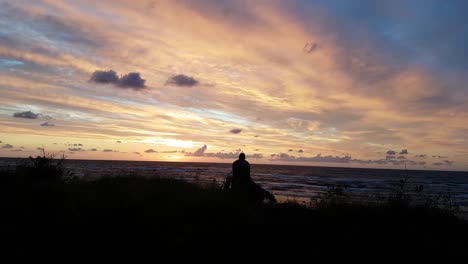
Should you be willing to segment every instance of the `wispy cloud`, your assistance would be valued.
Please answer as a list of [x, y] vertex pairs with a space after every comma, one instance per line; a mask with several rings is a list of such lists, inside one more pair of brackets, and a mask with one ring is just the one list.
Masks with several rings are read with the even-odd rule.
[[446, 160], [442, 161], [444, 162], [434, 162], [433, 165], [438, 166], [450, 166], [455, 163], [453, 162], [455, 161]]
[[[206, 144], [213, 150], [212, 154], [206, 149], [178, 156], [182, 160], [201, 160], [219, 156], [229, 156], [230, 151], [219, 151], [229, 146], [242, 147], [247, 152], [260, 148], [265, 155], [261, 161], [294, 164], [302, 157], [312, 165], [314, 156], [303, 153], [322, 153], [321, 157], [360, 157], [348, 163], [335, 163], [383, 167], [424, 158], [428, 169], [435, 166], [431, 156], [455, 162], [446, 169], [468, 169], [466, 157], [468, 125], [468, 99], [466, 89], [468, 64], [465, 58], [467, 44], [465, 3], [454, 1], [444, 5], [444, 12], [431, 12], [439, 7], [435, 1], [417, 1], [411, 5], [396, 1], [384, 4], [365, 1], [352, 5], [338, 1], [272, 1], [164, 1], [156, 0], [154, 6], [136, 5], [129, 1], [100, 2], [96, 5], [87, 5], [74, 1], [11, 1], [0, 6], [0, 21], [3, 31], [0, 40], [0, 87], [4, 88], [0, 100], [0, 126], [11, 135], [31, 146], [38, 145], [38, 137], [45, 136], [56, 142], [66, 136], [69, 143], [79, 138], [102, 149], [112, 147], [106, 143], [122, 138], [129, 149], [141, 149], [140, 142], [151, 142], [167, 151], [192, 148]], [[269, 154], [284, 152], [297, 156], [269, 161]], [[447, 27], [455, 30], [452, 35], [437, 38]], [[135, 154], [121, 152], [119, 158], [135, 159]], [[226, 137], [232, 128], [243, 129], [240, 133]], [[410, 157], [408, 153], [427, 153], [427, 157]], [[109, 156], [101, 153], [88, 153], [96, 158]], [[53, 122], [38, 113], [45, 113], [54, 118]], [[158, 25], [148, 34], [147, 25]], [[42, 119], [37, 124], [23, 119]], [[58, 125], [52, 129], [44, 129], [53, 123]]]

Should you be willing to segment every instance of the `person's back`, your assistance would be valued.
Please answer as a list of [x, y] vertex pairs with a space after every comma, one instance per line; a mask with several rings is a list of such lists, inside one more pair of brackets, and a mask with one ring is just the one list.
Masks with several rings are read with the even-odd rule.
[[275, 204], [276, 200], [272, 194], [262, 188], [254, 182], [250, 175], [250, 164], [245, 159], [246, 157], [244, 153], [240, 153], [239, 159], [235, 161], [232, 165], [232, 177], [227, 182], [227, 186], [230, 186], [234, 193], [250, 203], [255, 202], [253, 203], [262, 202], [264, 198]]
[[250, 164], [245, 159], [245, 155], [246, 154], [242, 153], [239, 155], [239, 159], [235, 161], [232, 165], [233, 178], [234, 182], [242, 183], [246, 183], [250, 181], [251, 180], [250, 173]]

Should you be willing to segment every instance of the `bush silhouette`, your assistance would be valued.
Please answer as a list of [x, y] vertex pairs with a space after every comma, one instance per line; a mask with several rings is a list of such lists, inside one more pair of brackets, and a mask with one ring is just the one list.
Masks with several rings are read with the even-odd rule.
[[22, 177], [27, 178], [33, 180], [62, 180], [73, 177], [73, 173], [65, 168], [64, 164], [65, 160], [65, 156], [58, 158], [53, 154], [46, 154], [45, 150], [42, 150], [42, 154], [35, 157], [31, 156], [23, 162], [23, 163], [16, 167], [16, 171], [15, 173], [17, 177]]

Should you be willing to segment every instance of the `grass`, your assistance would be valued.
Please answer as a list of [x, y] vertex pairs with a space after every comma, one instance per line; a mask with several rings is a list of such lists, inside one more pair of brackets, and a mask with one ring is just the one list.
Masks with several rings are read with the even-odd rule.
[[100, 178], [92, 181], [80, 181], [63, 168], [63, 159], [57, 160], [44, 154], [10, 170], [0, 172], [0, 209], [2, 213], [0, 235], [6, 245], [3, 250], [17, 256], [129, 256], [133, 257], [145, 255], [155, 259], [168, 254], [210, 257], [252, 253], [263, 256], [287, 255], [291, 256], [339, 258], [347, 256], [363, 258], [377, 252], [383, 258], [397, 260], [408, 256], [439, 257], [445, 258], [463, 254], [467, 244], [468, 227], [466, 222], [458, 217], [455, 211], [435, 204], [429, 205], [412, 205], [403, 190], [385, 201], [376, 203], [362, 202], [348, 202], [344, 188], [332, 186], [329, 193], [316, 202], [313, 208], [295, 203], [265, 204], [249, 204], [214, 184], [198, 185], [179, 180], [154, 177], [148, 178], [133, 176]]

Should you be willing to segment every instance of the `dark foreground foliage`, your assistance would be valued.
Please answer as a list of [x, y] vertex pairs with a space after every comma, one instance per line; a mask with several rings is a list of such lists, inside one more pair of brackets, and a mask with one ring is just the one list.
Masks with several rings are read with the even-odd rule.
[[[214, 185], [197, 185], [178, 180], [158, 178], [128, 177], [103, 178], [91, 181], [80, 181], [64, 170], [45, 169], [33, 163], [0, 173], [1, 180], [0, 195], [0, 228], [3, 256], [12, 255], [22, 258], [64, 258], [68, 260], [84, 257], [127, 258], [134, 260], [145, 257], [154, 260], [186, 258], [215, 259], [223, 262], [232, 257], [242, 257], [252, 254], [265, 258], [285, 257], [312, 260], [325, 257], [329, 260], [342, 259], [362, 259], [371, 258], [379, 262], [387, 260], [401, 260], [411, 256], [419, 259], [450, 258], [466, 254], [468, 232], [467, 223], [449, 211], [426, 206], [412, 206], [402, 203], [361, 204], [338, 202], [333, 195], [326, 197], [313, 209], [294, 203], [270, 205], [248, 203]], [[43, 170], [51, 170], [55, 176], [46, 176]]]

